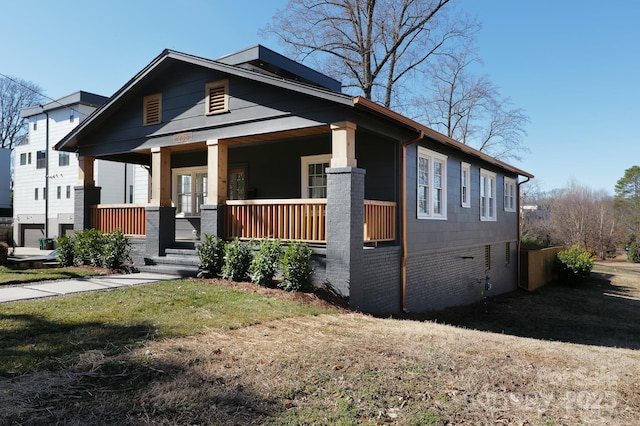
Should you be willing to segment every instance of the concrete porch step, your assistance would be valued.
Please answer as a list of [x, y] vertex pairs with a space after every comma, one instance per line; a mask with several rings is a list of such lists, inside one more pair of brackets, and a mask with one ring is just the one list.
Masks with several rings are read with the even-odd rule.
[[184, 278], [197, 276], [198, 270], [198, 266], [188, 265], [180, 265], [158, 264], [151, 265], [141, 265], [136, 268], [141, 272], [150, 272], [159, 274], [176, 275]]

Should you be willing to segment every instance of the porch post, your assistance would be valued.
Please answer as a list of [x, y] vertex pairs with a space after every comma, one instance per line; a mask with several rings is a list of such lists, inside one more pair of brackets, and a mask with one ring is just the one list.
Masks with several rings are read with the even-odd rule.
[[207, 162], [208, 166], [207, 195], [204, 205], [201, 206], [201, 240], [205, 239], [205, 233], [215, 236], [224, 237], [224, 208], [227, 197], [227, 179], [228, 147], [226, 141], [214, 140], [209, 140], [207, 143]]
[[78, 159], [79, 166], [78, 171], [78, 185], [74, 187], [74, 231], [81, 231], [92, 228], [90, 206], [100, 204], [100, 194], [101, 188], [95, 186], [94, 171], [94, 165], [95, 157], [81, 156]]
[[327, 178], [327, 238], [326, 261], [326, 279], [333, 287], [345, 297], [349, 297], [350, 305], [357, 306], [359, 295], [362, 291], [362, 284], [364, 255], [363, 249], [364, 241], [363, 229], [364, 225], [364, 188], [365, 170], [356, 167], [355, 148], [355, 136], [356, 124], [348, 122], [332, 124], [332, 154], [331, 167], [326, 170]]
[[175, 207], [171, 207], [171, 154], [168, 148], [155, 147], [151, 149], [152, 198], [150, 204], [146, 209], [146, 246], [145, 250], [147, 255], [156, 256], [165, 254], [165, 249], [170, 247], [175, 241]]

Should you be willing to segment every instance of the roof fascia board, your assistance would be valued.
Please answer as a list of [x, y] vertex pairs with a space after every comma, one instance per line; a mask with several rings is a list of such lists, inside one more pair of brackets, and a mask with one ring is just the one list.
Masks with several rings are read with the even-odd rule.
[[497, 166], [508, 171], [530, 178], [534, 177], [532, 174], [508, 164], [476, 149], [464, 144], [434, 130], [407, 117], [403, 116], [368, 99], [361, 97], [354, 97], [353, 102], [354, 106], [366, 109], [381, 115], [413, 130], [418, 133], [421, 131], [428, 137], [441, 143], [452, 147], [460, 151], [481, 159], [486, 162]]

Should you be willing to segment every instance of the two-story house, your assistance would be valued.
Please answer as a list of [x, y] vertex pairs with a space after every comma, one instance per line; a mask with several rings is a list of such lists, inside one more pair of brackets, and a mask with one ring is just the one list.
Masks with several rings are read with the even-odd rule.
[[[53, 239], [73, 231], [74, 219], [74, 188], [78, 183], [78, 158], [74, 153], [53, 151], [53, 146], [108, 99], [105, 97], [81, 91], [47, 103], [23, 109], [20, 114], [28, 122], [28, 138], [14, 149], [14, 239], [19, 246], [39, 247], [40, 239]], [[101, 195], [104, 202], [119, 204], [148, 201], [148, 171], [137, 165], [104, 161], [97, 161], [95, 165], [95, 177], [97, 182], [107, 183]], [[137, 187], [142, 188], [139, 193], [135, 193], [136, 178], [140, 181]]]

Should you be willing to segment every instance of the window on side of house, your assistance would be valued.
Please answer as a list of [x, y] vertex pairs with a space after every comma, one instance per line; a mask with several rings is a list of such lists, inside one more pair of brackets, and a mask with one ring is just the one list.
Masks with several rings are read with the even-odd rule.
[[470, 208], [470, 189], [471, 177], [470, 179], [471, 172], [471, 168], [470, 164], [461, 161], [461, 206], [464, 208]]
[[42, 190], [42, 199], [45, 200], [47, 199], [47, 194], [46, 187], [43, 187]]
[[32, 156], [31, 152], [29, 152], [27, 158], [28, 158], [27, 163], [27, 164], [31, 164], [32, 160]]
[[447, 184], [446, 180], [447, 174], [447, 156], [433, 151], [428, 150], [422, 147], [418, 147], [417, 182], [417, 217], [421, 219], [434, 219], [447, 220]]
[[33, 122], [33, 131], [36, 131], [37, 129], [37, 119], [34, 119]]
[[218, 81], [212, 82], [206, 84], [205, 93], [205, 113], [208, 115], [228, 112], [229, 109], [228, 104], [228, 80], [222, 80]]
[[46, 152], [45, 150], [41, 150], [36, 152], [36, 167], [37, 169], [41, 169], [46, 167]]
[[160, 93], [146, 96], [143, 99], [143, 125], [146, 126], [160, 124], [162, 120], [162, 94]]
[[21, 153], [20, 156], [20, 165], [26, 165], [27, 163], [27, 154], [25, 153]]
[[326, 169], [330, 166], [331, 156], [330, 154], [324, 154], [320, 155], [306, 156], [301, 157], [301, 198], [327, 198], [327, 180]]
[[68, 185], [66, 187], [66, 198], [69, 199], [71, 198], [71, 187], [72, 186]]
[[497, 221], [496, 210], [496, 174], [487, 170], [481, 169], [480, 172], [480, 215], [481, 221]]
[[34, 200], [38, 200], [38, 195], [39, 197], [38, 191], [39, 193], [39, 188], [36, 187], [34, 190]]
[[515, 197], [516, 189], [516, 182], [514, 179], [505, 177], [504, 180], [504, 210], [510, 212], [516, 212], [516, 195]]
[[61, 186], [57, 186], [57, 199], [61, 199], [62, 194], [62, 190]]
[[207, 167], [193, 167], [189, 168], [174, 169], [173, 174], [173, 199], [176, 210], [176, 215], [181, 217], [188, 216], [200, 216], [201, 205], [204, 204], [207, 193]]
[[69, 153], [67, 152], [59, 152], [59, 166], [68, 166], [69, 164]]

